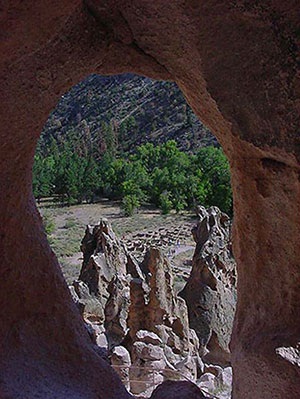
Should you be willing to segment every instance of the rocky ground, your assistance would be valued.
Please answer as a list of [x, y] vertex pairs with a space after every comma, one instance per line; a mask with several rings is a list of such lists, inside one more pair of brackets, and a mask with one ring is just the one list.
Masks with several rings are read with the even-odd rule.
[[[92, 339], [100, 355], [113, 366], [129, 391], [140, 399], [148, 398], [159, 384], [167, 380], [189, 380], [196, 384], [207, 398], [230, 399], [232, 376], [230, 362], [229, 341], [235, 307], [236, 276], [235, 263], [231, 255], [230, 219], [214, 207], [207, 210], [201, 207], [198, 210], [198, 222], [193, 229], [193, 236], [196, 246], [191, 264], [191, 272], [182, 291], [177, 295], [174, 282], [174, 267], [169, 259], [181, 250], [177, 243], [187, 232], [186, 224], [174, 232], [165, 227], [149, 233], [142, 232], [131, 235], [131, 239], [127, 238], [119, 239], [108, 220], [103, 218], [95, 226], [87, 226], [81, 245], [83, 260], [79, 278], [74, 281], [70, 287], [73, 298], [85, 320]], [[167, 243], [171, 244], [172, 251], [168, 250]], [[131, 244], [130, 250], [125, 243]]]
[[207, 210], [199, 206], [197, 214], [162, 215], [156, 210], [147, 207], [133, 217], [123, 218], [118, 202], [103, 201], [97, 204], [74, 206], [63, 208], [58, 207], [51, 201], [40, 204], [40, 210], [51, 229], [48, 236], [53, 248], [57, 252], [63, 272], [68, 283], [73, 297], [85, 319], [92, 338], [100, 353], [116, 370], [128, 390], [138, 398], [147, 398], [160, 383], [167, 380], [191, 380], [200, 388], [206, 398], [230, 399], [232, 375], [230, 364], [230, 353], [228, 347], [236, 301], [236, 278], [235, 263], [231, 253], [230, 219], [214, 207]]

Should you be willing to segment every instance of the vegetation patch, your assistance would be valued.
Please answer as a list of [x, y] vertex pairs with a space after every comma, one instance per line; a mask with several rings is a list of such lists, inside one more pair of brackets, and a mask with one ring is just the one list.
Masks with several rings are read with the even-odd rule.
[[171, 140], [164, 144], [155, 146], [150, 143], [137, 147], [135, 154], [129, 155], [118, 153], [113, 145], [108, 146], [99, 159], [95, 158], [92, 151], [76, 151], [77, 146], [75, 141], [72, 148], [69, 143], [59, 148], [54, 141], [51, 150], [47, 156], [36, 155], [33, 173], [33, 187], [35, 196], [39, 200], [43, 197], [53, 196], [62, 204], [68, 205], [85, 202], [91, 203], [100, 198], [105, 198], [122, 201], [122, 206], [125, 216], [131, 216], [140, 206], [148, 203], [160, 208], [163, 214], [168, 214], [173, 208], [177, 213], [185, 209], [190, 209], [199, 204], [207, 207], [215, 205], [228, 214], [232, 215], [232, 198], [229, 167], [225, 156], [220, 148], [212, 147], [204, 147], [195, 154], [190, 154], [180, 151], [175, 141]]

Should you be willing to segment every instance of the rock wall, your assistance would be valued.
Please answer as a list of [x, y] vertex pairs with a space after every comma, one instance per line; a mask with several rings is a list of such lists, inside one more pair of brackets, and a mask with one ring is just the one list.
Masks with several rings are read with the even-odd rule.
[[175, 80], [198, 116], [216, 135], [230, 161], [235, 213], [233, 243], [238, 272], [238, 300], [231, 345], [234, 371], [233, 399], [249, 399], [255, 397], [270, 399], [298, 398], [300, 394], [298, 343], [300, 334], [299, 245], [300, 234], [299, 127], [300, 112], [299, 99], [299, 0], [234, 1], [209, 1], [181, 0], [177, 2], [134, 0], [46, 0], [42, 2], [10, 0], [1, 7], [0, 64], [0, 196], [0, 247], [1, 251], [0, 330], [0, 391], [2, 396], [30, 398], [76, 397], [121, 398], [127, 396], [112, 373], [95, 353], [71, 299], [55, 257], [49, 248], [32, 194], [32, 164], [37, 140], [50, 111], [63, 93], [88, 74], [133, 72], [155, 78]]
[[231, 223], [229, 217], [216, 207], [212, 207], [207, 210], [203, 207], [198, 207], [197, 212], [200, 220], [192, 231], [196, 246], [192, 262], [192, 271], [185, 287], [179, 294], [184, 298], [188, 306], [190, 326], [196, 331], [200, 342], [202, 356], [204, 361], [225, 366], [230, 364], [230, 355], [229, 344], [231, 335], [236, 304], [236, 287], [237, 279], [236, 264], [232, 254], [231, 235]]

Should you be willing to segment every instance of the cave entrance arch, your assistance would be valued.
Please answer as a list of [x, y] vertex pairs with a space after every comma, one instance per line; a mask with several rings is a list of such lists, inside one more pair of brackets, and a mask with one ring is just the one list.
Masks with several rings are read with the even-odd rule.
[[[200, 146], [206, 143], [217, 145], [216, 141], [188, 107], [176, 84], [156, 81], [132, 75], [108, 77], [91, 75], [63, 95], [47, 121], [37, 148], [37, 156], [33, 170], [33, 189], [36, 198], [45, 197], [39, 207], [46, 223], [46, 231], [72, 294], [90, 327], [95, 329], [94, 340], [106, 345], [114, 366], [117, 360], [116, 352], [122, 353], [128, 380], [128, 356], [137, 375], [129, 377], [133, 382], [131, 392], [151, 389], [146, 386], [154, 379], [150, 360], [136, 352], [139, 345], [146, 345], [139, 341], [138, 329], [152, 331], [168, 348], [160, 353], [161, 370], [157, 370], [159, 381], [168, 374], [163, 367], [174, 367], [181, 380], [183, 375], [193, 380], [200, 378], [196, 370], [202, 368], [195, 351], [201, 353], [203, 361], [224, 366], [230, 365], [229, 343], [235, 306], [235, 264], [230, 252], [229, 218], [217, 209], [198, 209], [198, 221], [195, 212], [196, 205], [203, 205], [203, 189], [197, 201], [190, 194], [198, 195], [194, 187], [175, 179], [179, 173], [186, 182], [190, 176], [197, 177], [199, 169], [207, 168], [211, 176], [212, 168], [218, 168], [209, 179], [212, 193], [222, 185], [221, 189], [208, 197], [209, 206], [218, 205], [224, 211], [231, 210], [229, 171], [219, 148], [211, 147], [203, 153], [199, 160], [195, 155]], [[152, 170], [166, 168], [170, 179], [179, 185], [180, 194], [189, 210], [189, 215], [158, 215], [157, 210], [143, 207], [133, 226], [131, 220], [123, 219], [123, 224], [130, 225], [133, 230], [128, 232], [122, 226], [119, 203], [103, 201], [106, 196], [120, 201], [122, 182], [132, 178], [139, 183], [128, 166], [137, 162], [122, 153], [127, 150], [136, 155], [142, 164], [146, 185], [138, 186], [152, 203], [160, 197], [151, 198]], [[121, 244], [109, 228], [97, 225], [107, 212], [110, 221], [130, 253], [130, 262], [126, 263], [127, 252], [122, 251]], [[195, 263], [190, 252], [190, 267], [176, 261], [178, 249], [181, 258], [188, 249], [203, 260]], [[170, 201], [178, 200], [176, 188], [164, 186], [164, 179], [157, 182], [160, 193], [170, 189]], [[117, 167], [121, 180], [113, 184], [109, 178], [104, 181], [107, 171]], [[178, 151], [173, 142], [161, 143], [169, 138], [177, 139], [181, 150], [193, 150], [194, 156]], [[138, 150], [138, 144], [154, 141], [153, 145], [160, 145], [162, 157], [150, 145]], [[175, 286], [187, 303], [187, 310], [182, 303], [178, 319], [180, 300], [176, 297]], [[107, 150], [114, 153], [109, 162], [100, 163]], [[147, 254], [152, 246], [161, 248], [160, 256]], [[98, 193], [98, 202], [91, 206], [86, 204], [95, 196], [90, 187]], [[218, 233], [223, 244], [219, 244], [210, 230]], [[145, 280], [141, 287], [135, 280], [136, 275]], [[108, 240], [98, 232], [103, 230], [112, 237]], [[153, 317], [153, 300], [157, 307], [157, 318]], [[231, 380], [224, 384], [224, 390], [231, 390]], [[143, 286], [158, 294], [156, 300]], [[116, 92], [125, 97], [115, 103]], [[199, 221], [199, 229], [192, 234], [191, 230]], [[187, 323], [188, 315], [194, 331], [189, 330]], [[110, 144], [113, 139], [115, 146], [107, 148], [106, 138]], [[202, 228], [210, 217], [208, 231]], [[126, 124], [129, 115], [136, 122]], [[149, 151], [156, 159], [151, 160], [145, 151]], [[133, 276], [133, 282], [126, 286], [129, 276]], [[195, 137], [196, 131], [202, 140], [197, 143]], [[226, 178], [219, 180], [220, 169]], [[194, 330], [199, 337], [200, 348], [195, 337]], [[83, 184], [85, 180], [93, 185], [88, 187]], [[218, 261], [214, 261], [213, 252], [217, 253]], [[160, 283], [154, 276], [160, 272]], [[146, 270], [151, 267], [151, 279]], [[167, 133], [156, 138], [162, 130]], [[126, 264], [127, 278], [123, 278]], [[199, 187], [204, 182], [198, 177]], [[138, 294], [140, 300], [131, 299]], [[174, 353], [170, 343], [174, 341]], [[207, 274], [201, 273], [202, 266]], [[116, 242], [111, 248], [109, 242]], [[193, 277], [187, 281], [190, 272]], [[186, 142], [193, 145], [184, 147]], [[149, 304], [147, 297], [153, 298]], [[164, 263], [165, 271], [160, 270]], [[138, 134], [134, 135], [134, 127]]]
[[299, 276], [300, 198], [298, 137], [299, 103], [298, 26], [299, 4], [291, 0], [284, 2], [271, 1], [258, 6], [245, 2], [195, 2], [191, 0], [170, 4], [157, 0], [150, 2], [108, 1], [100, 5], [96, 0], [47, 2], [37, 5], [30, 2], [25, 6], [13, 3], [5, 4], [1, 16], [5, 33], [1, 38], [1, 87], [0, 96], [1, 130], [0, 176], [1, 198], [1, 305], [1, 393], [6, 396], [41, 397], [128, 397], [105, 364], [101, 362], [89, 344], [80, 320], [71, 301], [57, 263], [46, 242], [31, 191], [31, 171], [36, 142], [48, 115], [60, 94], [90, 73], [111, 74], [133, 72], [158, 79], [175, 80], [198, 116], [216, 135], [230, 161], [233, 191], [235, 200], [234, 250], [238, 265], [238, 304], [232, 342], [234, 374], [233, 395], [234, 399], [267, 398], [298, 398], [300, 394], [299, 371]]

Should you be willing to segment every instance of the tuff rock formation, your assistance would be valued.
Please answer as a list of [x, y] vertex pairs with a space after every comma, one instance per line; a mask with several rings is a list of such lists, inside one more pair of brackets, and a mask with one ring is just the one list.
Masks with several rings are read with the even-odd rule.
[[[262, 397], [266, 399], [298, 399], [300, 395], [299, 360], [300, 314], [299, 310], [300, 296], [300, 186], [299, 123], [300, 117], [299, 40], [299, 22], [300, 4], [298, 0], [235, 1], [157, 0], [59, 0], [29, 1], [10, 0], [1, 5], [0, 62], [0, 244], [1, 254], [0, 277], [1, 284], [0, 297], [0, 394], [5, 397], [40, 398], [124, 398], [128, 396], [113, 372], [96, 353], [68, 290], [57, 261], [48, 244], [32, 194], [32, 164], [38, 137], [49, 114], [63, 93], [84, 77], [92, 73], [107, 74], [133, 72], [150, 77], [176, 81], [200, 120], [213, 131], [230, 161], [235, 214], [233, 244], [238, 273], [238, 300], [231, 343], [234, 399], [249, 399]], [[182, 398], [189, 397], [183, 389]]]
[[105, 329], [106, 336], [110, 345], [113, 346], [120, 344], [128, 332], [127, 322], [129, 303], [129, 284], [126, 267], [127, 261], [127, 256], [125, 247], [119, 241], [107, 220], [103, 219], [100, 223], [92, 228], [88, 225], [82, 242], [81, 249], [83, 253], [83, 263], [78, 281], [74, 281], [73, 285], [77, 294], [84, 306], [84, 311], [85, 319], [96, 322]]
[[200, 220], [192, 231], [196, 246], [192, 262], [192, 270], [186, 285], [180, 294], [187, 302], [190, 325], [196, 332], [200, 342], [200, 353], [204, 361], [225, 366], [230, 364], [230, 353], [229, 346], [236, 304], [236, 285], [237, 279], [236, 266], [231, 249], [231, 237], [230, 233], [231, 223], [229, 217], [216, 207], [212, 207], [207, 210], [203, 207], [198, 207], [197, 212]]
[[173, 381], [166, 381], [156, 388], [151, 397], [151, 399], [180, 399], [184, 398], [195, 399], [205, 399], [205, 396], [203, 395], [198, 387], [190, 382], [186, 381], [181, 381], [176, 383]]
[[232, 381], [232, 368], [230, 367], [222, 368], [218, 366], [206, 365], [204, 371], [204, 372], [197, 382], [197, 384], [200, 388], [205, 394], [209, 394], [220, 399], [231, 399]]
[[123, 382], [128, 391], [129, 389], [130, 391], [130, 368], [132, 364], [131, 361], [130, 355], [127, 349], [123, 346], [115, 346], [112, 350], [110, 356], [110, 362]]
[[88, 226], [82, 242], [83, 262], [79, 278], [70, 288], [75, 300], [89, 327], [93, 329], [92, 336], [94, 342], [108, 350], [108, 355], [117, 372], [133, 394], [149, 397], [154, 388], [167, 378], [178, 379], [186, 378], [195, 381], [203, 365], [199, 355], [199, 341], [194, 331], [189, 328], [188, 313], [185, 301], [175, 295], [172, 270], [169, 262], [158, 248], [149, 248], [140, 266], [115, 235], [107, 219], [103, 219], [95, 227]]
[[[129, 318], [128, 322], [130, 339], [128, 344], [132, 349], [133, 364], [140, 367], [133, 371], [133, 380], [146, 380], [152, 371], [147, 372], [147, 368], [152, 369], [158, 368], [156, 382], [160, 377], [161, 383], [168, 374], [171, 376], [174, 369], [173, 378], [178, 379], [177, 372], [186, 377], [195, 381], [197, 376], [197, 371], [202, 363], [198, 355], [199, 343], [194, 331], [189, 328], [188, 316], [186, 304], [182, 299], [175, 296], [171, 267], [167, 259], [163, 256], [161, 251], [155, 248], [150, 248], [146, 254], [141, 266], [145, 279], [146, 285], [142, 280], [132, 279], [131, 284], [131, 304], [129, 310]], [[140, 387], [133, 387], [132, 392], [138, 394]], [[160, 370], [167, 370], [163, 375]]]

